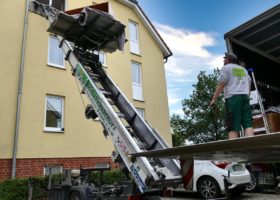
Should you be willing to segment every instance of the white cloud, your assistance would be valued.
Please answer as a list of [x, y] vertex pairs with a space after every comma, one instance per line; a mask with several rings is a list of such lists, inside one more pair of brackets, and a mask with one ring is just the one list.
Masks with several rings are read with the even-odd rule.
[[183, 99], [188, 97], [188, 96], [192, 91], [192, 85], [196, 82], [198, 73], [201, 71], [213, 72], [213, 68], [221, 68], [223, 64], [223, 55], [217, 55], [210, 52], [207, 48], [210, 47], [214, 47], [217, 43], [215, 37], [219, 36], [217, 33], [197, 32], [184, 29], [178, 29], [170, 26], [157, 23], [154, 24], [157, 30], [166, 43], [173, 53], [173, 56], [170, 57], [165, 65], [167, 80], [168, 96], [169, 100], [170, 112], [171, 116], [174, 113], [178, 114], [183, 115], [181, 103]]
[[169, 98], [169, 104], [173, 104], [183, 101], [181, 99], [177, 98]]
[[176, 114], [176, 115], [180, 115], [182, 118], [184, 115], [184, 113], [182, 109], [175, 109], [177, 110], [172, 110], [172, 113], [170, 112], [171, 115]]
[[207, 33], [201, 32], [196, 32], [183, 29], [176, 29], [172, 27], [166, 25], [158, 24], [160, 23], [155, 23], [155, 25], [158, 31], [163, 38], [166, 43], [171, 47], [170, 45], [172, 44], [172, 50], [174, 54], [181, 55], [193, 56], [204, 57], [210, 57], [210, 53], [203, 47], [211, 46], [215, 45], [215, 41], [212, 35]]

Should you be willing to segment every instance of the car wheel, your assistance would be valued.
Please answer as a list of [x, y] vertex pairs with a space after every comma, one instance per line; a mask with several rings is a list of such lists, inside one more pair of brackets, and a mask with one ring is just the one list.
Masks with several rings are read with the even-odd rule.
[[204, 177], [199, 180], [197, 185], [197, 189], [200, 195], [203, 199], [208, 199], [217, 198], [221, 196], [221, 191], [219, 186], [216, 180], [210, 177]]
[[235, 188], [230, 191], [232, 196], [234, 197], [238, 197], [242, 195], [241, 194], [245, 192], [245, 187], [237, 187], [239, 188]]
[[70, 196], [69, 200], [82, 200], [80, 193], [75, 191], [76, 192], [72, 192]]
[[255, 173], [251, 172], [250, 173], [251, 179], [249, 185], [246, 186], [245, 189], [246, 192], [254, 192], [258, 190], [258, 186], [257, 177]]

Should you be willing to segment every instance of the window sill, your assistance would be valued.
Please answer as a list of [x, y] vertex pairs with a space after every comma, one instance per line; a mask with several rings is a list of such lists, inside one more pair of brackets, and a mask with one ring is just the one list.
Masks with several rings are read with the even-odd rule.
[[133, 101], [141, 102], [144, 103], [145, 101], [146, 100], [133, 99]]
[[140, 53], [136, 53], [130, 52], [131, 54], [139, 57], [142, 57]]
[[47, 133], [64, 133], [65, 132], [64, 128], [63, 130], [56, 129], [52, 129], [44, 128], [43, 131]]
[[62, 70], [66, 70], [66, 67], [65, 66], [61, 66], [49, 63], [46, 65], [49, 67], [57, 68]]

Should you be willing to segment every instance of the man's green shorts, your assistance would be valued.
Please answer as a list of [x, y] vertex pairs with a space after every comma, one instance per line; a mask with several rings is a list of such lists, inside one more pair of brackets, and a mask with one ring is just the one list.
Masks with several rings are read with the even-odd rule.
[[226, 122], [228, 131], [241, 131], [241, 124], [244, 129], [251, 127], [252, 127], [252, 114], [248, 95], [234, 95], [233, 97], [227, 98], [225, 103], [226, 107]]

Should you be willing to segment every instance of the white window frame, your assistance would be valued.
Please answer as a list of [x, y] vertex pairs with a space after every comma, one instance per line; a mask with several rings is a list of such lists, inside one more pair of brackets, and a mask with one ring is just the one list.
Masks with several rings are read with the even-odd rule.
[[[136, 100], [140, 101], [144, 101], [143, 88], [142, 70], [142, 65], [140, 63], [132, 61], [131, 64], [131, 73], [132, 83], [132, 87], [133, 99]], [[133, 79], [133, 74], [134, 70], [133, 69], [133, 65], [138, 65], [139, 67], [139, 74], [140, 78], [139, 76], [140, 83], [134, 82]]]
[[101, 61], [101, 63], [103, 67], [107, 67], [107, 56], [106, 52], [103, 51], [99, 51], [99, 57], [102, 53], [103, 57], [103, 64]]
[[[45, 100], [45, 111], [44, 109], [45, 113], [44, 126], [44, 131], [49, 132], [62, 132], [60, 133], [64, 132], [64, 104], [65, 98], [61, 96], [50, 95], [46, 95]], [[61, 100], [61, 115], [62, 113], [61, 120], [61, 127], [48, 127], [46, 126], [47, 114], [47, 101], [48, 97], [52, 98], [56, 98]]]
[[52, 175], [57, 174], [62, 174], [63, 170], [63, 165], [56, 164], [52, 165], [48, 165], [44, 166], [43, 170], [43, 174], [44, 176], [49, 175], [48, 173], [50, 172], [46, 169], [51, 167], [55, 167], [59, 168], [58, 171], [59, 169], [59, 173], [56, 173], [52, 172]]
[[144, 121], [145, 119], [145, 109], [141, 108], [136, 108], [136, 110], [140, 116], [141, 116]]
[[48, 65], [54, 67], [65, 69], [65, 65], [64, 54], [63, 50], [57, 46], [57, 48], [58, 48], [62, 51], [63, 59], [62, 58], [63, 64], [61, 65], [55, 63], [51, 63], [50, 60], [50, 44], [51, 38], [54, 39], [58, 40], [55, 36], [51, 35], [50, 34], [48, 41]]
[[[138, 23], [135, 22], [131, 20], [129, 20], [129, 31], [130, 47], [130, 52], [134, 54], [140, 55], [140, 48], [139, 33], [139, 27]], [[136, 35], [136, 39], [132, 39], [131, 34], [132, 34], [131, 29], [131, 25], [135, 26]]]

